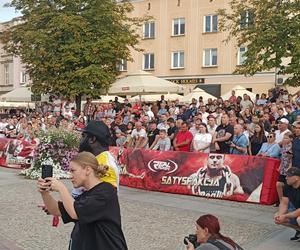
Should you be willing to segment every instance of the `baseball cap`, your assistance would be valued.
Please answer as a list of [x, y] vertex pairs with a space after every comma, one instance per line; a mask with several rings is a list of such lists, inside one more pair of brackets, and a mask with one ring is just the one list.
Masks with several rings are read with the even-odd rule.
[[87, 133], [96, 137], [99, 142], [104, 146], [109, 146], [111, 138], [111, 135], [108, 127], [104, 122], [100, 121], [96, 121], [92, 120], [94, 121], [90, 121], [86, 127], [82, 130], [83, 133]]
[[289, 124], [289, 122], [286, 118], [282, 118], [278, 121], [285, 124]]
[[288, 169], [286, 173], [286, 175], [290, 177], [293, 176], [299, 176], [300, 178], [300, 169], [295, 167], [292, 167]]

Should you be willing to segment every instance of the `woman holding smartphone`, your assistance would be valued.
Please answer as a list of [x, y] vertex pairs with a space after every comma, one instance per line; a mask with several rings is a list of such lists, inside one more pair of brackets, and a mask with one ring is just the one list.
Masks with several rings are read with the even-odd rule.
[[[80, 187], [84, 187], [86, 191], [74, 200], [67, 188], [63, 183], [53, 178], [38, 179], [38, 190], [41, 194], [45, 205], [49, 213], [57, 216], [61, 216], [64, 223], [74, 222], [75, 224], [71, 236], [69, 250], [108, 250], [127, 250], [127, 245], [121, 227], [121, 222], [120, 209], [117, 194], [117, 190], [110, 184], [98, 179], [105, 175], [107, 170], [107, 166], [99, 166], [97, 160], [93, 154], [86, 152], [81, 152], [73, 158], [70, 163], [71, 179], [72, 183], [75, 188]], [[50, 191], [57, 191], [60, 195], [62, 201], [58, 201], [53, 198]]]

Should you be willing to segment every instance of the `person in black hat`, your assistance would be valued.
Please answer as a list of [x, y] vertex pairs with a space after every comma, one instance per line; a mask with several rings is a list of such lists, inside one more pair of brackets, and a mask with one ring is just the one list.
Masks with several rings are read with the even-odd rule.
[[115, 188], [119, 188], [119, 171], [118, 167], [114, 158], [108, 150], [111, 143], [111, 135], [110, 131], [108, 127], [104, 122], [100, 121], [93, 121], [95, 120], [89, 122], [87, 126], [82, 130], [82, 138], [80, 142], [79, 151], [81, 152], [86, 151], [94, 154], [101, 165], [107, 165], [109, 168], [106, 175], [103, 177], [100, 179], [105, 182], [111, 183]]
[[279, 211], [275, 214], [274, 219], [275, 223], [281, 225], [285, 226], [290, 227], [296, 230], [296, 233], [294, 237], [290, 238], [290, 240], [295, 241], [300, 241], [300, 169], [298, 168], [292, 167], [287, 170], [286, 175], [286, 180], [287, 184], [283, 187], [283, 196], [280, 202]]

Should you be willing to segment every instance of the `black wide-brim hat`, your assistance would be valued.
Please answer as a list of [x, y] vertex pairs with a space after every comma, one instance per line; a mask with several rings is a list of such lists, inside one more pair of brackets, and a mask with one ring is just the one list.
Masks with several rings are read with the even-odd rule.
[[86, 127], [81, 131], [83, 132], [96, 137], [97, 141], [100, 142], [101, 145], [105, 146], [109, 146], [110, 144], [111, 139], [111, 135], [110, 131], [108, 127], [104, 122], [100, 121], [90, 121]]

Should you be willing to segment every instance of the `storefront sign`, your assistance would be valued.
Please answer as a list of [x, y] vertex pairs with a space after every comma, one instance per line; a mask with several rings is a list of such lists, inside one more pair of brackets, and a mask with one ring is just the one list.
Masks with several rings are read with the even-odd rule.
[[190, 78], [186, 79], [167, 79], [167, 80], [177, 84], [201, 84], [205, 83], [205, 79], [203, 78]]

